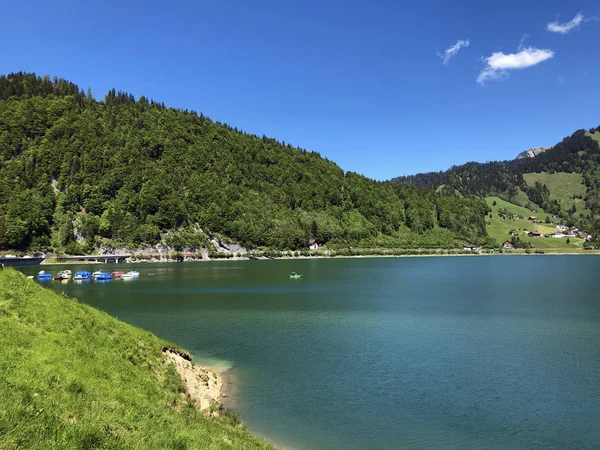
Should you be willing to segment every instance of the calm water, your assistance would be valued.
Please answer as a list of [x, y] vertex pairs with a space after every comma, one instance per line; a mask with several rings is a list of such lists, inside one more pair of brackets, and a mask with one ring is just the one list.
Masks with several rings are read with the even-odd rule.
[[[513, 257], [480, 257], [221, 262], [134, 266], [141, 274], [139, 281], [83, 285], [49, 285], [174, 342], [194, 353], [196, 361], [228, 368], [235, 379], [235, 404], [250, 427], [284, 448], [494, 448], [600, 449], [600, 277], [600, 256]], [[292, 269], [304, 274], [303, 280], [288, 280]], [[46, 266], [55, 273], [61, 267]]]

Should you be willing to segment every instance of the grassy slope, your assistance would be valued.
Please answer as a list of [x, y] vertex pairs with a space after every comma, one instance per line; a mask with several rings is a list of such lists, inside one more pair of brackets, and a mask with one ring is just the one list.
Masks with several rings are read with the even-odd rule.
[[171, 365], [165, 367], [161, 350], [165, 342], [150, 333], [121, 322], [98, 310], [54, 293], [27, 279], [17, 271], [0, 269], [0, 419], [0, 448], [4, 450], [20, 448], [35, 449], [55, 448], [70, 449], [109, 448], [113, 449], [258, 448], [268, 446], [253, 436], [231, 415], [215, 419], [205, 417], [181, 397], [182, 387], [181, 380]]
[[526, 204], [530, 203], [533, 205], [535, 205], [535, 209], [538, 210], [540, 209], [535, 204], [530, 201], [526, 193], [524, 192], [519, 188], [518, 187], [516, 198], [512, 201], [521, 205], [528, 205]]
[[[555, 225], [541, 224], [533, 224], [526, 218], [531, 215], [535, 215], [539, 220], [545, 220], [547, 214], [540, 210], [535, 213], [525, 208], [507, 202], [497, 197], [486, 197], [486, 201], [492, 210], [492, 219], [487, 218], [487, 230], [489, 235], [494, 238], [500, 243], [511, 239], [508, 233], [511, 229], [517, 230], [521, 241], [530, 242], [534, 248], [546, 251], [568, 252], [582, 250], [582, 239], [576, 238], [570, 238], [570, 244], [566, 244], [566, 239], [546, 238], [529, 238], [525, 233], [534, 229], [539, 231], [543, 234], [549, 234], [557, 231]], [[524, 219], [503, 219], [497, 213], [499, 208], [505, 208], [514, 213], [522, 215]], [[496, 201], [496, 206], [492, 206], [494, 201]]]
[[550, 200], [558, 199], [563, 210], [570, 208], [575, 204], [578, 212], [582, 212], [585, 207], [585, 202], [581, 199], [572, 199], [573, 195], [579, 195], [584, 196], [586, 192], [586, 188], [583, 182], [583, 178], [581, 174], [560, 172], [552, 174], [544, 172], [540, 173], [532, 173], [524, 174], [523, 176], [527, 184], [531, 186], [538, 181], [547, 186], [550, 193]]

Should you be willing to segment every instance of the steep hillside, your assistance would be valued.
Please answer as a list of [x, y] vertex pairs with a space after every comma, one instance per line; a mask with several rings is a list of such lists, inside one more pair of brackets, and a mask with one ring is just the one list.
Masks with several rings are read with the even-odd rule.
[[529, 187], [533, 187], [538, 183], [544, 185], [548, 188], [550, 201], [558, 201], [563, 211], [570, 212], [574, 215], [578, 215], [586, 209], [584, 198], [587, 190], [582, 175], [574, 172], [572, 173], [560, 172], [552, 173], [543, 172], [539, 173], [527, 173], [522, 176]]
[[586, 131], [580, 129], [553, 147], [531, 158], [483, 163], [470, 162], [460, 166], [455, 166], [444, 172], [435, 172], [396, 178], [394, 181], [410, 185], [420, 185], [435, 188], [443, 185], [445, 189], [454, 189], [463, 194], [473, 194], [481, 197], [496, 196], [520, 206], [539, 207], [552, 214], [560, 216], [563, 222], [570, 224], [578, 224], [580, 227], [596, 234], [600, 233], [600, 127]]
[[486, 242], [484, 217], [488, 206], [478, 198], [439, 194], [432, 190], [386, 182], [377, 182], [344, 170], [319, 155], [264, 136], [251, 135], [192, 111], [171, 109], [144, 97], [137, 99], [123, 92], [110, 91], [103, 101], [97, 101], [66, 80], [21, 73], [0, 77], [0, 248], [33, 249], [55, 248], [73, 252], [91, 251], [101, 238], [137, 245], [153, 245], [169, 230], [184, 232], [179, 247], [193, 248], [204, 244], [205, 235], [194, 233], [200, 228], [249, 246], [295, 249], [305, 247], [310, 239], [353, 246], [376, 242], [386, 245], [453, 247], [465, 241]]
[[597, 128], [596, 130], [592, 130], [589, 132], [585, 134], [590, 137], [594, 140], [600, 144], [600, 132]]
[[121, 322], [100, 311], [69, 298], [64, 298], [28, 280], [19, 272], [0, 269], [0, 419], [0, 449], [175, 449], [198, 448], [271, 448], [246, 430], [235, 414], [223, 414], [217, 419], [197, 410], [192, 398], [182, 395], [186, 390], [173, 365], [167, 365], [162, 350], [166, 343], [150, 333]]

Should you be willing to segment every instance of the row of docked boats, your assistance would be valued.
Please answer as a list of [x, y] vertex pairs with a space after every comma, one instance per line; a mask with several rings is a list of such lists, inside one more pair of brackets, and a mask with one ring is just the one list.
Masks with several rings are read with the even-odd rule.
[[119, 279], [130, 280], [139, 278], [139, 271], [130, 271], [126, 272], [122, 271], [115, 271], [111, 273], [103, 271], [90, 272], [88, 271], [77, 271], [73, 277], [71, 270], [64, 270], [57, 273], [57, 275], [53, 277], [53, 275], [44, 271], [40, 271], [37, 277], [38, 281], [49, 281], [53, 280], [62, 281], [67, 281], [72, 278], [75, 281], [89, 281], [93, 280], [98, 281], [110, 281], [114, 279]]

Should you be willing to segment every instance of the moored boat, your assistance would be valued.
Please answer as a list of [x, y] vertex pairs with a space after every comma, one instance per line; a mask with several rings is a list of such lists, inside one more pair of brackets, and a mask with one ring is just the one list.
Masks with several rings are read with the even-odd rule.
[[73, 278], [73, 279], [78, 281], [89, 280], [91, 279], [92, 275], [89, 271], [78, 271], [80, 272], [76, 272], [74, 277]]
[[114, 278], [120, 278], [126, 273], [123, 271], [115, 271], [111, 272], [111, 274], [113, 277]]
[[97, 281], [108, 281], [112, 280], [112, 278], [111, 274], [101, 271], [99, 271], [94, 273], [94, 279]]
[[40, 271], [37, 277], [39, 281], [49, 281], [53, 278], [51, 273], [47, 273], [44, 271]]
[[137, 271], [129, 271], [121, 276], [121, 278], [126, 279], [135, 279], [139, 278], [139, 272]]
[[64, 270], [66, 271], [61, 271], [57, 273], [57, 274], [54, 278], [54, 280], [69, 280], [71, 277], [71, 271], [69, 270]]

